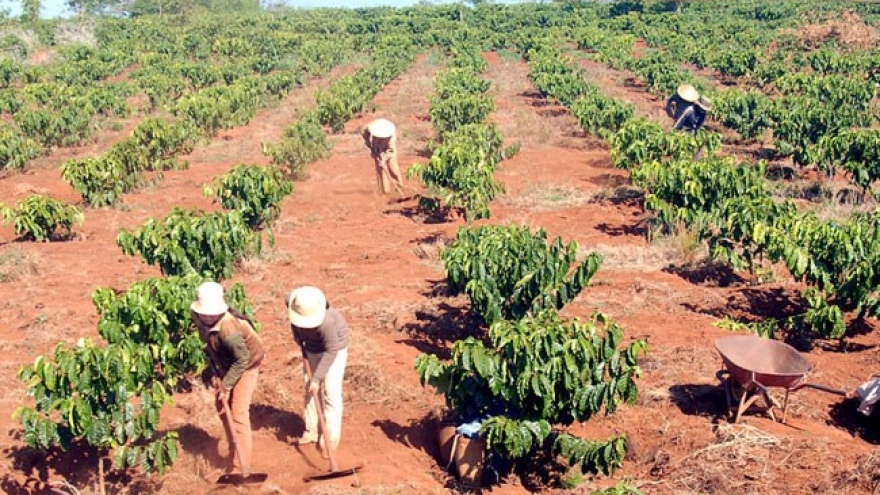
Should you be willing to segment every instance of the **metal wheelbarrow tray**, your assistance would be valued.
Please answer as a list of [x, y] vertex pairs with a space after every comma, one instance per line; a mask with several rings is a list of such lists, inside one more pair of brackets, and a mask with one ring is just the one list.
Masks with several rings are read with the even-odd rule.
[[[751, 335], [734, 335], [716, 339], [715, 346], [723, 361], [724, 368], [717, 374], [725, 384], [728, 395], [728, 406], [731, 406], [733, 393], [732, 389], [735, 384], [743, 388], [734, 422], [738, 423], [741, 416], [758, 398], [763, 397], [767, 405], [768, 414], [775, 421], [773, 406], [778, 407], [770, 396], [768, 389], [772, 387], [784, 388], [786, 393], [782, 410], [782, 423], [785, 423], [789, 396], [790, 393], [807, 387], [848, 397], [847, 391], [805, 381], [806, 377], [813, 367], [797, 350], [784, 343]], [[729, 377], [722, 376], [729, 373]]]

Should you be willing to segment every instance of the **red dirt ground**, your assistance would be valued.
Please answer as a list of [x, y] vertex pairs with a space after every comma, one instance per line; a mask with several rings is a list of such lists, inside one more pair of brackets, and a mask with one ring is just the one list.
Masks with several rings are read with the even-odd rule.
[[[793, 394], [787, 427], [759, 414], [746, 416], [743, 427], [728, 425], [722, 415], [725, 405], [714, 375], [721, 363], [713, 347], [713, 339], [730, 333], [711, 324], [724, 316], [751, 317], [779, 314], [799, 287], [787, 278], [759, 287], [719, 270], [688, 268], [686, 261], [700, 256], [681, 239], [648, 244], [641, 226], [642, 210], [636, 201], [606, 199], [627, 174], [611, 168], [605, 147], [579, 136], [573, 118], [540, 105], [528, 83], [526, 64], [491, 55], [486, 77], [493, 79], [497, 121], [510, 142], [521, 142], [522, 152], [500, 165], [496, 176], [508, 189], [494, 204], [491, 223], [523, 224], [578, 241], [584, 251], [600, 250], [607, 260], [589, 288], [563, 311], [567, 315], [584, 317], [599, 309], [624, 326], [628, 338], [646, 338], [650, 346], [637, 404], [571, 429], [597, 439], [622, 431], [632, 440], [627, 462], [612, 479], [598, 478], [572, 494], [630, 477], [647, 493], [871, 493], [873, 438], [852, 410], [833, 396], [806, 390]], [[371, 162], [357, 131], [369, 119], [386, 115], [401, 128], [401, 167], [419, 161], [432, 131], [427, 117], [432, 76], [438, 68], [425, 56], [375, 98], [375, 112], [357, 117], [336, 137], [332, 157], [312, 165], [308, 176], [283, 203], [275, 249], [261, 258], [244, 262], [232, 281], [242, 282], [254, 304], [269, 351], [252, 411], [255, 436], [255, 469], [267, 471], [270, 479], [252, 493], [344, 493], [351, 491], [352, 477], [306, 486], [301, 476], [326, 468], [317, 451], [290, 445], [301, 432], [302, 383], [299, 351], [290, 338], [282, 301], [286, 292], [301, 284], [318, 284], [347, 318], [354, 332], [347, 382], [341, 464], [366, 463], [358, 479], [365, 493], [457, 493], [460, 487], [436, 465], [432, 425], [424, 419], [443, 402], [431, 389], [421, 389], [412, 364], [419, 352], [443, 350], [458, 329], [450, 316], [467, 301], [434, 294], [444, 275], [436, 254], [444, 239], [452, 239], [462, 220], [434, 225], [411, 213], [415, 200], [388, 200], [376, 194]], [[88, 211], [77, 241], [36, 245], [16, 242], [10, 227], [0, 231], [0, 253], [19, 251], [31, 255], [36, 272], [0, 285], [0, 348], [7, 356], [0, 364], [0, 433], [5, 451], [0, 466], [0, 484], [7, 493], [42, 493], [46, 482], [65, 479], [82, 488], [95, 477], [93, 465], [74, 455], [43, 457], [24, 448], [10, 414], [26, 400], [24, 385], [14, 379], [16, 369], [62, 342], [95, 335], [96, 316], [90, 300], [93, 289], [106, 285], [120, 290], [159, 271], [125, 255], [114, 244], [119, 228], [135, 228], [149, 217], [162, 217], [174, 206], [215, 209], [202, 195], [201, 186], [238, 163], [267, 163], [259, 144], [279, 139], [282, 129], [313, 103], [311, 93], [323, 80], [296, 91], [276, 108], [261, 111], [250, 125], [226, 133], [189, 155], [190, 170], [170, 172], [154, 187], [127, 196], [122, 207]], [[228, 450], [207, 392], [198, 386], [163, 413], [163, 426], [180, 430], [182, 453], [173, 470], [154, 485], [140, 481], [113, 490], [132, 493], [248, 493], [248, 489], [215, 489], [212, 483], [221, 470], [218, 456]], [[816, 365], [812, 380], [851, 390], [871, 372], [878, 358], [877, 335], [871, 333], [852, 338], [854, 350], [846, 354], [816, 348], [805, 356]], [[72, 202], [79, 198], [60, 178], [54, 158], [28, 172], [0, 180], [0, 194], [8, 203], [40, 190]], [[527, 493], [520, 480], [513, 478], [489, 491], [499, 494]], [[639, 111], [657, 116], [661, 103], [638, 101]], [[632, 91], [608, 86], [608, 93], [630, 98]]]

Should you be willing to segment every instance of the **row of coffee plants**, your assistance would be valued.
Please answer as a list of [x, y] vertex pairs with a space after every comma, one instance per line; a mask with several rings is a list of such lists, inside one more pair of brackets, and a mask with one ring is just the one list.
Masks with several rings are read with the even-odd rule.
[[510, 469], [523, 474], [541, 472], [544, 466], [534, 463], [535, 458], [563, 458], [572, 468], [577, 467], [583, 472], [611, 473], [621, 466], [626, 450], [626, 437], [618, 434], [605, 441], [591, 441], [564, 432], [564, 427], [576, 421], [586, 421], [603, 410], [610, 415], [623, 403], [633, 403], [637, 394], [635, 379], [640, 374], [637, 359], [648, 350], [645, 341], [635, 341], [621, 348], [624, 330], [599, 313], [586, 320], [564, 321], [556, 312], [580, 293], [598, 269], [602, 257], [595, 252], [576, 265], [577, 243], [564, 244], [559, 237], [548, 245], [545, 231], [532, 232], [526, 227], [484, 226], [459, 229], [457, 240], [441, 253], [452, 293], [467, 292], [473, 309], [488, 325], [486, 337], [469, 337], [453, 344], [451, 359], [445, 362], [433, 355], [419, 355], [415, 365], [423, 385], [430, 384], [443, 394], [456, 422], [482, 421], [481, 433], [491, 454], [490, 459], [501, 477]]
[[279, 143], [263, 143], [263, 153], [270, 157], [275, 165], [285, 168], [288, 176], [294, 179], [303, 178], [307, 165], [327, 156], [332, 148], [332, 143], [328, 142], [327, 135], [321, 127], [321, 123], [330, 126], [333, 132], [339, 132], [344, 129], [344, 124], [355, 115], [361, 112], [376, 94], [411, 64], [417, 49], [412, 43], [397, 37], [380, 38], [372, 55], [371, 63], [354, 74], [337, 79], [329, 89], [316, 95], [317, 107], [305, 113], [298, 121], [286, 128]]
[[[765, 181], [763, 167], [737, 163], [733, 158], [717, 158], [696, 162], [690, 159], [649, 162], [633, 170], [633, 182], [646, 190], [645, 209], [652, 214], [653, 231], [670, 232], [681, 226], [687, 227], [708, 243], [710, 254], [736, 268], [755, 270], [762, 262], [783, 264], [794, 279], [808, 285], [803, 297], [805, 310], [777, 322], [782, 331], [839, 340], [843, 349], [848, 326], [867, 317], [879, 315], [880, 276], [874, 269], [880, 244], [880, 216], [876, 213], [858, 214], [842, 222], [822, 219], [813, 212], [801, 212], [791, 200], [781, 202], [775, 199]], [[855, 322], [846, 317], [855, 312]]]
[[712, 155], [721, 145], [721, 135], [702, 131], [694, 135], [680, 132], [667, 131], [659, 124], [644, 118], [633, 118], [633, 106], [619, 99], [604, 96], [598, 87], [585, 81], [583, 72], [577, 69], [576, 65], [548, 40], [534, 40], [527, 55], [530, 69], [529, 76], [536, 88], [543, 96], [552, 98], [568, 108], [578, 119], [584, 130], [609, 142], [611, 149], [612, 162], [619, 168], [631, 168], [648, 161], [669, 158], [680, 158], [692, 156], [701, 149]]
[[[35, 400], [35, 406], [22, 406], [15, 412], [24, 429], [24, 438], [30, 446], [43, 449], [84, 444], [98, 451], [99, 470], [103, 472], [103, 455], [112, 453], [116, 470], [138, 467], [148, 472], [168, 470], [179, 454], [177, 432], [158, 430], [161, 408], [170, 402], [180, 382], [192, 380], [205, 366], [201, 340], [192, 325], [189, 306], [198, 285], [205, 280], [221, 280], [231, 275], [234, 263], [251, 250], [257, 236], [245, 218], [254, 226], [269, 227], [280, 202], [293, 188], [273, 167], [240, 166], [216, 180], [210, 190], [229, 212], [208, 214], [176, 208], [161, 222], [150, 220], [134, 232], [122, 231], [117, 242], [126, 254], [139, 253], [148, 264], [158, 264], [166, 277], [148, 279], [134, 284], [124, 293], [101, 287], [92, 296], [99, 318], [98, 333], [106, 342], [103, 346], [81, 338], [76, 345], [58, 344], [51, 357], [39, 356], [33, 365], [21, 367], [19, 378], [28, 384], [28, 392]], [[248, 315], [252, 311], [240, 284], [234, 284], [226, 295], [230, 305]], [[269, 214], [256, 213], [254, 206], [261, 205]]]
[[362, 111], [380, 89], [394, 79], [411, 64], [418, 48], [408, 39], [403, 37], [387, 37], [379, 39], [379, 44], [372, 53], [373, 62], [352, 75], [338, 78], [327, 91], [321, 91], [316, 95], [317, 105], [316, 113], [320, 123], [329, 126], [336, 133], [343, 131], [345, 122]]
[[488, 92], [490, 83], [479, 75], [488, 67], [477, 44], [462, 42], [450, 47], [449, 67], [434, 78], [435, 92], [431, 99], [430, 117], [439, 141], [428, 144], [433, 154], [426, 164], [414, 164], [408, 171], [408, 177], [418, 176], [428, 192], [420, 196], [419, 206], [423, 211], [432, 212], [454, 209], [463, 211], [467, 221], [491, 216], [489, 204], [499, 192], [503, 192], [503, 185], [494, 180], [494, 172], [498, 164], [518, 152], [518, 145], [504, 148], [502, 135], [495, 124], [487, 122], [489, 115], [494, 109], [494, 102]]
[[45, 195], [37, 194], [28, 197], [18, 203], [14, 208], [0, 202], [0, 214], [6, 224], [13, 223], [16, 234], [26, 239], [44, 242], [57, 239], [61, 240], [70, 238], [72, 234], [72, 228], [74, 224], [81, 224], [84, 219], [82, 211], [76, 207]]

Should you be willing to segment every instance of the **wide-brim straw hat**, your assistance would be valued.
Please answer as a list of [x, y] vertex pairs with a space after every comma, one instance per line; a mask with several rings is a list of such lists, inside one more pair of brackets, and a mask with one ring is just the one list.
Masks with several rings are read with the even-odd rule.
[[694, 86], [687, 84], [682, 84], [677, 88], [677, 93], [684, 101], [692, 103], [696, 102], [700, 96], [698, 92]]
[[288, 297], [288, 310], [290, 322], [296, 327], [305, 328], [315, 328], [321, 325], [325, 319], [327, 308], [326, 298], [323, 292], [316, 287], [310, 286], [303, 286], [292, 291]]
[[710, 99], [705, 97], [706, 96], [700, 96], [696, 102], [696, 105], [700, 107], [702, 109], [706, 111], [710, 110], [712, 106], [712, 103]]
[[393, 136], [395, 132], [395, 125], [391, 121], [381, 118], [371, 122], [368, 126], [368, 129], [371, 135], [378, 138], [389, 138]]
[[226, 313], [229, 308], [224, 299], [224, 289], [219, 283], [213, 282], [203, 282], [197, 289], [197, 298], [191, 305], [191, 310], [199, 314], [209, 316], [222, 315]]

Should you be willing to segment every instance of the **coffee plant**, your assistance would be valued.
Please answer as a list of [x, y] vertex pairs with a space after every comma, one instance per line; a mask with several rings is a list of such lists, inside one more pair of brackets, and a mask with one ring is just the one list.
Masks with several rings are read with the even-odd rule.
[[548, 245], [546, 232], [541, 229], [533, 233], [527, 227], [501, 226], [460, 227], [455, 241], [441, 253], [451, 293], [468, 293], [474, 310], [488, 324], [504, 319], [518, 319], [549, 308], [560, 309], [579, 294], [599, 268], [602, 258], [598, 253], [593, 253], [576, 266], [578, 244], [573, 241], [565, 245], [559, 237]]
[[636, 361], [648, 350], [645, 341], [637, 340], [622, 348], [623, 330], [600, 313], [585, 321], [563, 321], [552, 307], [515, 321], [498, 320], [488, 328], [488, 345], [472, 337], [453, 344], [451, 360], [444, 362], [432, 355], [420, 355], [415, 362], [422, 385], [431, 385], [446, 398], [447, 404], [461, 422], [488, 417], [481, 430], [490, 449], [507, 459], [521, 462], [526, 469], [535, 470], [529, 463], [530, 455], [537, 451], [546, 451], [564, 458], [572, 465], [579, 464], [583, 472], [611, 473], [621, 466], [626, 450], [626, 436], [615, 436], [604, 442], [594, 442], [561, 432], [556, 427], [588, 420], [599, 412], [612, 413], [623, 403], [633, 404], [637, 395], [635, 380], [641, 372]]
[[73, 224], [82, 224], [84, 217], [82, 211], [78, 208], [48, 196], [36, 194], [32, 195], [21, 201], [13, 208], [0, 203], [0, 212], [6, 224], [13, 223], [16, 235], [23, 236], [28, 239], [44, 242], [56, 239], [66, 239], [71, 237]]
[[240, 212], [206, 213], [200, 210], [186, 210], [176, 206], [163, 220], [150, 219], [134, 231], [123, 230], [117, 237], [117, 243], [126, 255], [139, 254], [148, 265], [158, 265], [164, 275], [201, 274], [212, 279], [224, 279], [231, 276], [234, 264], [257, 246], [257, 238]]
[[270, 226], [278, 217], [280, 213], [279, 205], [282, 200], [293, 191], [293, 183], [285, 177], [279, 169], [274, 167], [262, 167], [254, 165], [238, 165], [222, 176], [215, 178], [213, 184], [204, 187], [204, 194], [220, 203], [224, 209], [238, 211], [242, 216], [244, 220], [252, 229], [257, 230]]

